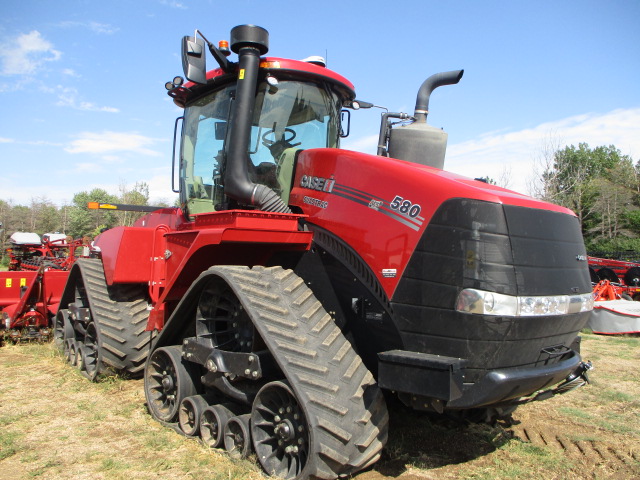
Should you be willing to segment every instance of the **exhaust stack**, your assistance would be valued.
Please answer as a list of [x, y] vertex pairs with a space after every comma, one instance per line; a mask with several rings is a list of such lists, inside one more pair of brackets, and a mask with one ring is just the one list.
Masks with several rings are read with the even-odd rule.
[[463, 76], [464, 70], [457, 70], [446, 72], [438, 73], [431, 76], [425, 80], [418, 91], [414, 113], [414, 117], [418, 123], [426, 123], [426, 119], [428, 114], [430, 95], [435, 89], [441, 86], [457, 84]]
[[440, 86], [457, 84], [463, 76], [464, 69], [434, 74], [425, 80], [418, 91], [414, 113], [414, 122], [406, 125], [391, 129], [389, 133], [389, 142], [388, 151], [390, 157], [442, 169], [444, 164], [448, 134], [441, 129], [428, 125], [426, 121], [428, 113], [430, 96], [433, 91]]

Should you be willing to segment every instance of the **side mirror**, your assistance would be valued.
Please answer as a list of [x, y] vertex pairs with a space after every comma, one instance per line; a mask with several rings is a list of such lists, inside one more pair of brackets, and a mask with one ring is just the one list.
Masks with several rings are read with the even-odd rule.
[[351, 113], [349, 110], [343, 109], [341, 110], [340, 123], [340, 137], [344, 138], [348, 136], [350, 132], [350, 121]]
[[206, 84], [206, 55], [205, 44], [203, 40], [195, 37], [185, 36], [182, 40], [182, 57], [183, 71], [186, 78], [191, 81], [200, 84]]

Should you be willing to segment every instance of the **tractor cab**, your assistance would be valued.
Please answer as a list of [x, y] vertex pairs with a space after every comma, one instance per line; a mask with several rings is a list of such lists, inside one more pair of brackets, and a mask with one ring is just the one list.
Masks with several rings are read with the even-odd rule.
[[[278, 196], [276, 211], [286, 211], [293, 180], [296, 158], [302, 150], [313, 148], [338, 148], [341, 134], [341, 114], [343, 105], [353, 99], [353, 86], [345, 79], [316, 63], [259, 57], [265, 51], [264, 42], [256, 44], [236, 39], [240, 61], [237, 65], [222, 61], [220, 69], [207, 72], [205, 83], [168, 84], [169, 93], [177, 104], [184, 108], [179, 164], [180, 204], [187, 215], [237, 208], [254, 208], [270, 210], [259, 203], [261, 195], [270, 206]], [[195, 37], [186, 37], [187, 47], [183, 48], [184, 63], [188, 65], [190, 49], [195, 50]], [[186, 78], [199, 79], [197, 75], [185, 68]]]

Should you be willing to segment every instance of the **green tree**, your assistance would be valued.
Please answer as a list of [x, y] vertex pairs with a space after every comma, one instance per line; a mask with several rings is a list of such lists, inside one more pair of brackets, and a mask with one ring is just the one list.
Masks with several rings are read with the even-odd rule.
[[57, 207], [49, 200], [45, 197], [40, 197], [33, 199], [32, 197], [30, 208], [30, 231], [35, 232], [42, 236], [45, 233], [57, 232], [62, 231], [60, 220], [60, 215]]
[[[620, 202], [627, 203], [628, 195], [617, 195], [607, 198], [607, 203], [600, 198], [608, 186], [617, 185], [624, 189], [638, 190], [637, 179], [631, 158], [623, 154], [614, 146], [600, 146], [592, 149], [585, 143], [580, 143], [577, 148], [573, 145], [554, 151], [552, 165], [548, 165], [542, 175], [542, 197], [546, 200], [572, 209], [576, 214], [585, 233], [599, 225], [604, 213], [611, 214], [612, 202], [618, 202], [615, 207], [616, 215], [609, 215], [607, 220], [610, 224], [607, 230], [614, 224], [620, 211]], [[608, 184], [601, 182], [603, 178]]]
[[96, 188], [89, 192], [83, 191], [74, 195], [71, 208], [69, 212], [70, 224], [68, 233], [75, 238], [90, 234], [103, 225], [110, 228], [116, 225], [117, 220], [113, 211], [100, 209], [87, 209], [88, 202], [111, 203], [118, 203], [118, 197], [110, 194], [102, 189]]
[[[119, 203], [131, 205], [137, 205], [141, 206], [148, 205], [149, 195], [149, 188], [147, 182], [136, 182], [134, 186], [129, 190], [124, 183], [120, 185], [119, 190], [120, 190]], [[117, 219], [117, 224], [123, 226], [132, 226], [136, 220], [146, 214], [139, 212], [132, 212], [124, 210], [114, 212]]]

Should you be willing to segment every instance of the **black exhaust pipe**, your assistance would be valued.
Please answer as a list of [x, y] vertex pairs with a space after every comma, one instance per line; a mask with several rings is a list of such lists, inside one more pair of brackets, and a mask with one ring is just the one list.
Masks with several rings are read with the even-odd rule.
[[230, 46], [232, 51], [237, 54], [239, 58], [237, 87], [228, 141], [227, 159], [224, 176], [224, 184], [225, 194], [241, 203], [257, 206], [260, 210], [284, 213], [289, 213], [290, 209], [275, 192], [265, 185], [252, 183], [248, 174], [248, 150], [254, 113], [256, 88], [259, 69], [260, 57], [268, 52], [268, 31], [262, 28], [252, 25], [242, 25], [232, 28]]
[[457, 70], [446, 72], [438, 73], [431, 76], [425, 80], [418, 91], [415, 109], [414, 113], [414, 117], [417, 123], [426, 123], [426, 119], [429, 112], [429, 101], [431, 93], [437, 88], [441, 86], [457, 84], [463, 76], [464, 70]]

